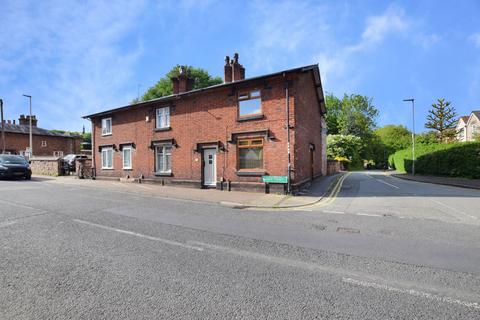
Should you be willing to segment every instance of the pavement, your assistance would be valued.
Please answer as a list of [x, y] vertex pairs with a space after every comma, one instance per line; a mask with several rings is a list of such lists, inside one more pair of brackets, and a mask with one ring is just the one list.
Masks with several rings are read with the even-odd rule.
[[331, 189], [333, 185], [344, 173], [321, 177], [315, 179], [309, 188], [303, 190], [297, 196], [278, 194], [267, 194], [255, 192], [235, 192], [207, 189], [200, 189], [169, 186], [162, 186], [159, 184], [142, 184], [131, 182], [123, 182], [108, 180], [100, 180], [78, 179], [74, 176], [49, 177], [47, 176], [33, 176], [37, 180], [48, 181], [52, 183], [68, 185], [72, 185], [89, 188], [107, 188], [121, 192], [128, 192], [160, 197], [214, 203], [233, 208], [252, 208], [275, 209], [290, 208], [311, 205], [321, 200]]
[[151, 190], [118, 184], [61, 179], [35, 178], [31, 181], [0, 181], [0, 318], [5, 319], [480, 319], [480, 191], [398, 179], [380, 172], [355, 172], [341, 177], [326, 197], [310, 205], [281, 210], [240, 209], [223, 206], [215, 202], [168, 198]]
[[392, 173], [392, 176], [403, 179], [416, 181], [419, 182], [447, 185], [465, 188], [480, 189], [480, 179], [470, 179], [453, 177], [431, 176], [419, 175], [415, 175], [400, 173]]

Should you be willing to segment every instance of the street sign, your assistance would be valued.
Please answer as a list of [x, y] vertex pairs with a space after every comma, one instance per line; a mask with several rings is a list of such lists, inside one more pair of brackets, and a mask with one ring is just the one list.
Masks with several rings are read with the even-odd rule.
[[288, 177], [286, 176], [262, 176], [263, 182], [266, 183], [287, 183], [288, 181]]

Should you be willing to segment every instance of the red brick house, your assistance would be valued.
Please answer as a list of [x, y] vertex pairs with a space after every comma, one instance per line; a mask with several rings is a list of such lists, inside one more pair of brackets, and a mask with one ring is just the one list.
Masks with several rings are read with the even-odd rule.
[[[68, 154], [80, 152], [81, 137], [67, 134], [60, 133], [37, 127], [38, 119], [34, 116], [32, 116], [32, 147], [34, 156], [57, 156], [59, 157]], [[21, 115], [18, 121], [18, 125], [14, 120], [4, 120], [5, 140], [5, 153], [24, 155], [30, 144], [29, 141], [30, 125], [30, 116]]]
[[224, 71], [224, 83], [201, 89], [191, 90], [193, 82], [182, 68], [178, 77], [173, 78], [173, 95], [121, 107], [85, 116], [92, 121], [92, 135], [95, 172], [98, 178], [113, 178], [128, 177], [166, 184], [178, 184], [199, 187], [215, 187], [221, 189], [266, 191], [262, 176], [290, 176], [290, 184], [270, 184], [270, 191], [286, 191], [291, 185], [291, 190], [310, 181], [318, 176], [326, 174], [325, 104], [318, 65], [312, 65], [245, 79], [245, 69], [238, 63], [238, 53], [232, 61], [226, 56]]

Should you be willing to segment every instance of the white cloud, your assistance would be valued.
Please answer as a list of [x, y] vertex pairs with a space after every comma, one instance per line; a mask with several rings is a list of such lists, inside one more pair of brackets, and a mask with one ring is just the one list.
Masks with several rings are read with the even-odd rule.
[[475, 33], [470, 36], [469, 38], [472, 43], [478, 48], [480, 48], [480, 31], [479, 33]]
[[[59, 1], [55, 2], [36, 2], [35, 5], [19, 1], [12, 1], [3, 5], [6, 9], [2, 15], [7, 20], [2, 22], [2, 33], [0, 37], [0, 83], [14, 82], [26, 92], [34, 96], [34, 111], [39, 117], [41, 126], [80, 130], [80, 116], [120, 103], [128, 102], [125, 92], [125, 85], [131, 76], [134, 65], [142, 52], [142, 45], [134, 43], [128, 51], [124, 42], [134, 26], [143, 6], [142, 2], [117, 1], [105, 2], [90, 1], [78, 2]], [[136, 91], [133, 85], [131, 91]]]
[[393, 6], [390, 6], [387, 10], [380, 15], [374, 16], [367, 18], [367, 24], [362, 34], [362, 41], [366, 43], [378, 43], [382, 41], [386, 36], [392, 33], [398, 32], [402, 32], [406, 31], [409, 25], [404, 16], [404, 10], [401, 8]]

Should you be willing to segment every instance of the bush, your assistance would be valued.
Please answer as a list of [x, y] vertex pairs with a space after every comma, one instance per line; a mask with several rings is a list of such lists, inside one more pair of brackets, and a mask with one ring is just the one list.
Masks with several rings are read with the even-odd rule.
[[[415, 172], [421, 174], [473, 178], [480, 178], [480, 143], [476, 142], [470, 142], [468, 143], [432, 144], [419, 144], [416, 148], [416, 153]], [[402, 150], [396, 152], [393, 156], [389, 157], [389, 163], [392, 162], [391, 166], [398, 171], [411, 173], [412, 169], [412, 152], [410, 148]]]

